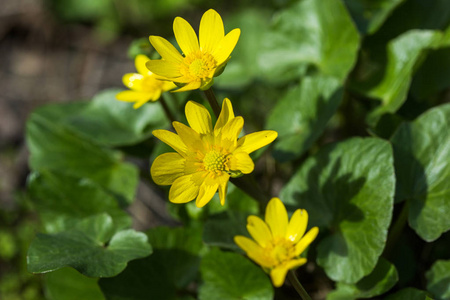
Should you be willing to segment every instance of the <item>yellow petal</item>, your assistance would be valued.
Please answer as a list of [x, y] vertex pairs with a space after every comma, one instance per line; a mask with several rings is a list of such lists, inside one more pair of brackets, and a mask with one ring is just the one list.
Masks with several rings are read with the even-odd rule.
[[265, 216], [265, 220], [271, 230], [272, 234], [274, 238], [279, 237], [285, 237], [288, 224], [288, 217], [286, 209], [282, 202], [279, 198], [273, 197], [269, 202], [266, 208]]
[[230, 140], [235, 146], [237, 143], [237, 139], [243, 127], [244, 123], [244, 121], [242, 117], [239, 116], [232, 119], [228, 122], [223, 127], [221, 131], [221, 139], [224, 140]]
[[188, 149], [199, 150], [203, 150], [203, 144], [201, 140], [200, 136], [196, 131], [189, 127], [179, 122], [175, 121], [174, 123], [173, 121], [173, 126], [182, 141], [187, 147]]
[[228, 98], [225, 98], [222, 104], [222, 108], [221, 111], [214, 128], [215, 135], [217, 135], [216, 132], [218, 133], [222, 127], [232, 119], [234, 118], [234, 114], [233, 109], [231, 102]]
[[178, 178], [184, 175], [184, 171], [185, 167], [184, 164], [185, 160], [182, 156], [177, 153], [164, 153], [156, 158], [152, 164], [151, 169], [151, 175], [154, 182], [159, 185], [171, 185]]
[[295, 255], [298, 256], [310, 245], [312, 241], [316, 238], [319, 231], [318, 227], [313, 227], [307, 232], [295, 246]]
[[178, 51], [170, 42], [163, 38], [158, 36], [150, 36], [149, 38], [150, 42], [163, 59], [174, 62], [180, 63], [184, 60], [182, 56]]
[[194, 174], [185, 175], [178, 178], [174, 181], [170, 189], [169, 194], [169, 201], [176, 203], [185, 203], [194, 200], [197, 196], [199, 192], [199, 188], [202, 182], [202, 173], [192, 173]]
[[175, 36], [177, 42], [184, 54], [186, 56], [193, 52], [199, 51], [199, 46], [197, 36], [193, 28], [187, 21], [180, 17], [176, 17], [174, 21], [173, 28]]
[[162, 60], [150, 60], [146, 63], [146, 67], [152, 72], [160, 76], [166, 77], [168, 79], [176, 78], [181, 76], [181, 74], [179, 68], [179, 64], [173, 62]]
[[178, 135], [174, 133], [167, 130], [154, 130], [152, 133], [153, 135], [171, 147], [176, 151], [183, 156], [185, 156], [185, 153], [187, 149], [186, 145], [184, 144]]
[[252, 240], [244, 236], [234, 236], [234, 241], [240, 248], [246, 252], [247, 256], [260, 265], [264, 267], [268, 267], [268, 268], [272, 267], [272, 264], [265, 259], [264, 258], [264, 249], [262, 248], [256, 243]]
[[140, 90], [142, 85], [142, 81], [144, 78], [144, 76], [140, 74], [136, 73], [127, 73], [122, 77], [122, 81], [125, 86], [131, 89], [136, 90]]
[[240, 35], [240, 29], [234, 29], [225, 36], [215, 48], [213, 54], [213, 56], [216, 60], [218, 66], [219, 64], [219, 66], [225, 62], [226, 62], [236, 45]]
[[302, 209], [297, 209], [292, 216], [289, 222], [286, 234], [286, 239], [288, 239], [295, 243], [301, 239], [305, 232], [307, 227], [308, 219], [308, 215], [306, 210]]
[[298, 267], [306, 263], [306, 259], [302, 258], [300, 259], [295, 259], [276, 267], [275, 268], [271, 270], [270, 275], [271, 278], [274, 286], [278, 287], [282, 286], [285, 280], [287, 273], [290, 269], [293, 269]]
[[143, 101], [144, 103], [148, 101], [150, 99], [151, 95], [151, 94], [143, 92], [132, 91], [128, 90], [129, 91], [123, 91], [117, 94], [116, 95], [116, 99], [121, 101], [128, 102], [139, 102]]
[[211, 53], [213, 50], [224, 37], [224, 27], [222, 19], [218, 13], [214, 9], [210, 9], [203, 14], [200, 24], [199, 35], [200, 44], [200, 48], [204, 51]]
[[268, 130], [264, 130], [266, 131], [261, 131], [249, 134], [239, 139], [237, 144], [240, 151], [246, 152], [250, 154], [256, 150], [261, 148], [267, 145], [276, 139], [278, 135], [277, 131]]
[[229, 178], [230, 177], [227, 173], [224, 177], [226, 177], [227, 178], [223, 178], [219, 184], [218, 190], [219, 194], [220, 202], [222, 206], [225, 204], [226, 197], [228, 184]]
[[200, 208], [206, 205], [212, 199], [218, 188], [219, 184], [216, 182], [212, 182], [209, 180], [205, 180], [201, 186], [199, 192], [198, 196], [196, 200], [196, 206]]
[[[201, 87], [201, 82], [199, 81], [192, 81], [194, 82], [190, 82], [184, 86], [178, 89], [173, 91], [174, 92], [182, 92], [191, 90], [195, 90]], [[180, 82], [179, 81], [175, 79], [174, 81], [176, 82]]]
[[135, 61], [135, 66], [137, 71], [142, 75], [147, 76], [152, 74], [146, 66], [146, 62], [150, 60], [146, 55], [140, 54], [136, 56]]
[[230, 170], [235, 171], [240, 171], [244, 174], [248, 174], [252, 172], [254, 169], [254, 165], [253, 161], [247, 153], [243, 152], [235, 152], [230, 158], [228, 164]]
[[212, 125], [211, 118], [209, 111], [202, 105], [198, 103], [193, 101], [189, 101], [185, 107], [185, 112], [187, 120], [191, 128], [198, 132], [198, 133], [203, 134], [211, 133], [212, 129]]
[[158, 100], [160, 98], [162, 90], [161, 92], [161, 89], [156, 89], [158, 90], [155, 90], [150, 100], [151, 101], [153, 102]]
[[265, 222], [258, 217], [256, 216], [249, 216], [247, 219], [247, 229], [250, 234], [253, 238], [261, 247], [265, 247], [272, 239], [272, 235], [269, 228]]
[[286, 267], [282, 266], [278, 266], [270, 271], [270, 275], [272, 282], [275, 287], [281, 287], [283, 284], [285, 280], [288, 270]]
[[162, 90], [163, 92], [171, 90], [177, 87], [173, 82], [169, 81], [165, 81], [163, 84]]
[[133, 108], [136, 109], [140, 108], [141, 106], [150, 101], [154, 101], [150, 99], [151, 100], [147, 100], [136, 102], [134, 103]]

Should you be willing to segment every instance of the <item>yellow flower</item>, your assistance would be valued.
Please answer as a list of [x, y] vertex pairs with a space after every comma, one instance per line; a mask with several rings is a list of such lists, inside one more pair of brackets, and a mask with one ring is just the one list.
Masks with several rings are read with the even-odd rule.
[[246, 252], [247, 256], [265, 269], [269, 273], [275, 287], [279, 287], [283, 284], [288, 270], [296, 268], [306, 263], [306, 258], [299, 258], [300, 255], [306, 248], [316, 237], [318, 233], [318, 228], [314, 227], [305, 234], [308, 221], [308, 215], [305, 209], [297, 209], [292, 216], [289, 222], [286, 208], [279, 198], [272, 198], [267, 206], [265, 216], [265, 222], [256, 216], [249, 216], [247, 220], [247, 230], [255, 241], [243, 236], [235, 236], [234, 240], [236, 244]]
[[137, 55], [135, 59], [135, 66], [138, 72], [139, 73], [128, 73], [124, 75], [122, 79], [125, 86], [131, 89], [126, 91], [120, 92], [115, 96], [119, 101], [134, 102], [136, 103], [132, 106], [136, 109], [140, 107], [147, 102], [150, 101], [154, 102], [160, 98], [162, 92], [168, 91], [176, 87], [172, 82], [158, 80], [156, 75], [155, 75], [146, 68], [146, 63], [151, 60], [145, 55]]
[[186, 117], [190, 127], [178, 122], [172, 122], [177, 134], [164, 130], [154, 130], [152, 134], [173, 148], [176, 152], [165, 153], [157, 157], [151, 166], [151, 174], [154, 182], [160, 185], [172, 185], [169, 192], [169, 200], [174, 203], [185, 203], [195, 199], [197, 207], [202, 207], [207, 204], [218, 190], [221, 204], [224, 205], [228, 182], [230, 177], [235, 177], [253, 172], [254, 164], [249, 154], [258, 149], [272, 142], [277, 136], [277, 132], [269, 130], [252, 133], [237, 139], [243, 127], [244, 121], [240, 116], [235, 117], [230, 100], [224, 99], [221, 112], [213, 130], [210, 114], [207, 109], [202, 105], [192, 101], [188, 102], [185, 107]]
[[220, 75], [227, 63], [240, 35], [240, 29], [234, 29], [225, 36], [223, 22], [219, 14], [215, 10], [209, 9], [202, 17], [199, 30], [199, 41], [194, 30], [188, 22], [180, 17], [175, 18], [173, 28], [176, 40], [184, 55], [181, 55], [175, 47], [164, 38], [157, 36], [150, 36], [149, 38], [151, 43], [161, 56], [162, 60], [154, 60], [147, 63], [147, 67], [154, 73], [169, 81], [175, 82], [179, 86], [183, 86], [176, 92], [199, 89], [206, 90], [213, 84], [213, 77]]

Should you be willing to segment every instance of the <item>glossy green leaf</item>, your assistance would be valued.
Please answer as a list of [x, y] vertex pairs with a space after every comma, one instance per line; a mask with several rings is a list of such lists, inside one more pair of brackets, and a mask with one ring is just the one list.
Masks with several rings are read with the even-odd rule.
[[126, 266], [128, 261], [147, 256], [153, 252], [145, 234], [130, 230], [115, 231], [114, 225], [111, 217], [106, 214], [102, 214], [83, 219], [72, 228], [62, 232], [54, 234], [38, 234], [29, 247], [27, 259], [28, 265], [28, 271], [34, 273], [43, 273], [53, 271], [68, 266], [72, 267], [87, 276], [94, 277], [109, 277], [114, 276], [121, 272]]
[[269, 116], [266, 127], [278, 132], [278, 137], [275, 143], [274, 157], [278, 160], [283, 162], [295, 159], [308, 150], [316, 139], [320, 137], [325, 128], [327, 123], [336, 111], [342, 99], [342, 90], [339, 86], [339, 81], [329, 77], [316, 76], [312, 77], [304, 77], [299, 85], [290, 90], [284, 97], [279, 100]]
[[450, 196], [450, 103], [429, 110], [412, 122], [402, 124], [391, 139], [393, 145], [397, 180], [396, 200], [409, 200], [409, 224], [425, 241], [434, 241], [444, 232], [450, 229], [450, 204], [449, 206]]
[[158, 227], [148, 231], [147, 234], [152, 245], [153, 249], [153, 254], [147, 258], [131, 262], [127, 268], [120, 274], [113, 278], [101, 279], [99, 283], [106, 299], [116, 300], [167, 299], [180, 299], [179, 296], [183, 294], [187, 294], [185, 287], [198, 277], [198, 271], [200, 263], [200, 255], [203, 247], [200, 232], [192, 229]]
[[102, 187], [112, 192], [121, 199], [123, 203], [127, 202], [131, 202], [134, 196], [138, 181], [138, 171], [133, 165], [123, 162], [122, 153], [104, 147], [93, 141], [82, 136], [66, 126], [62, 126], [60, 122], [56, 122], [55, 120], [44, 113], [45, 106], [32, 113], [27, 123], [27, 129], [26, 138], [30, 153], [29, 163], [33, 171], [50, 170], [82, 178], [87, 178], [98, 184]]
[[355, 138], [338, 143], [325, 146], [315, 155], [305, 161], [281, 192], [281, 198], [288, 206], [291, 211], [301, 207], [307, 210], [310, 217], [309, 226], [319, 226], [322, 233], [327, 235], [318, 243], [318, 254], [317, 261], [331, 279], [348, 283], [354, 283], [370, 273], [374, 269], [386, 241], [387, 231], [392, 215], [393, 200], [395, 184], [392, 151], [389, 143], [380, 139], [372, 138]]
[[243, 256], [230, 252], [223, 252], [217, 249], [213, 249], [209, 253], [205, 255], [201, 263], [201, 272], [204, 283], [199, 289], [199, 300], [230, 300], [234, 299], [257, 300], [264, 300], [262, 299], [272, 300], [274, 295], [273, 288], [268, 276], [264, 273], [262, 269]]
[[383, 294], [393, 287], [398, 280], [398, 275], [395, 266], [381, 257], [374, 270], [369, 274], [354, 284], [348, 284], [340, 282], [337, 283], [337, 289], [328, 294], [326, 300], [350, 300], [364, 298], [369, 298]]
[[407, 300], [405, 299], [412, 300], [434, 300], [430, 297], [429, 297], [427, 292], [413, 288], [406, 288], [396, 292], [396, 293], [385, 298], [385, 300]]
[[75, 270], [71, 268], [65, 268], [45, 274], [45, 289], [46, 299], [51, 300], [103, 300], [105, 299], [97, 283], [98, 279], [86, 277]]
[[[351, 84], [352, 88], [358, 92], [368, 97], [380, 100], [381, 104], [373, 110], [368, 117], [368, 122], [373, 126], [383, 114], [396, 112], [406, 100], [412, 77], [417, 68], [422, 62], [425, 55], [425, 50], [438, 47], [443, 40], [443, 36], [441, 32], [429, 30], [410, 30], [397, 37], [388, 43], [387, 48], [387, 61], [381, 65], [376, 66], [375, 63], [363, 62], [361, 64], [366, 70], [359, 69], [356, 73], [356, 78]], [[373, 63], [375, 66], [369, 66]]]
[[437, 299], [442, 299], [442, 300], [450, 298], [450, 260], [437, 260], [432, 266], [430, 270], [426, 273], [427, 283], [427, 290], [431, 292], [435, 297]]
[[[90, 101], [82, 101], [48, 105], [41, 108], [36, 112], [41, 116], [55, 123], [68, 128], [99, 143], [110, 146], [121, 146], [135, 144], [150, 137], [152, 130], [166, 127], [168, 123], [163, 110], [159, 102], [146, 104], [138, 109], [134, 109], [132, 103], [118, 101], [114, 96], [122, 90], [115, 89], [110, 90], [106, 90], [98, 94]], [[130, 70], [130, 73], [135, 72], [135, 70]]]
[[359, 46], [359, 35], [344, 5], [338, 0], [303, 0], [296, 3], [279, 13], [274, 19], [272, 30], [264, 36], [259, 61], [261, 70], [268, 79], [279, 81], [287, 79], [297, 78], [306, 71], [305, 66], [318, 69], [324, 75], [335, 77], [342, 83], [355, 63]]
[[42, 222], [47, 233], [55, 233], [69, 229], [81, 219], [90, 216], [106, 212], [111, 216], [117, 229], [124, 229], [131, 226], [131, 217], [119, 208], [117, 199], [89, 179], [80, 179], [76, 177], [45, 171], [42, 172], [35, 172], [30, 175], [28, 181], [28, 190], [39, 213]]
[[386, 0], [374, 1], [352, 0], [343, 0], [348, 9], [357, 26], [360, 33], [365, 34], [372, 34], [378, 30], [386, 19], [387, 19], [394, 9], [406, 0]]

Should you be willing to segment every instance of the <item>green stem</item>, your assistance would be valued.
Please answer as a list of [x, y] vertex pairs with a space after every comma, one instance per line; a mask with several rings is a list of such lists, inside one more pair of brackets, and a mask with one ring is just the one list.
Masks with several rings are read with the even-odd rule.
[[218, 118], [220, 114], [221, 109], [220, 107], [213, 91], [212, 88], [207, 89], [209, 90], [204, 90], [204, 93], [215, 115]]
[[291, 283], [294, 287], [303, 300], [311, 300], [311, 298], [309, 295], [303, 287], [297, 278], [293, 270], [289, 270], [288, 273], [288, 278]]
[[175, 120], [176, 121], [168, 106], [166, 101], [165, 100], [163, 95], [161, 95], [159, 101], [164, 111], [166, 116], [172, 124]]
[[397, 219], [391, 228], [390, 232], [387, 239], [386, 246], [384, 250], [384, 257], [388, 258], [390, 255], [395, 244], [398, 240], [406, 224], [408, 219], [409, 209], [409, 202], [410, 201], [406, 200], [399, 215]]

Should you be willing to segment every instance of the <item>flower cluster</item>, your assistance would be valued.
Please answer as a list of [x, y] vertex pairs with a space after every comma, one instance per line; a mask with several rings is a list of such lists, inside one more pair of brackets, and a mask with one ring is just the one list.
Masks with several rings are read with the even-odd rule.
[[[250, 154], [274, 141], [278, 134], [271, 130], [260, 131], [239, 137], [244, 125], [244, 119], [234, 114], [230, 99], [224, 98], [219, 115], [219, 106], [214, 107], [217, 118], [214, 126], [209, 110], [197, 102], [188, 101], [185, 107], [185, 114], [189, 126], [176, 121], [172, 122], [175, 133], [168, 130], [154, 130], [153, 135], [171, 147], [175, 151], [162, 154], [155, 159], [151, 167], [151, 175], [154, 182], [159, 185], [171, 185], [168, 197], [172, 203], [185, 203], [194, 200], [197, 207], [204, 207], [218, 191], [221, 205], [225, 204], [228, 183], [231, 178], [251, 173], [254, 169], [254, 163]], [[173, 26], [174, 33], [182, 54], [164, 38], [150, 35], [150, 42], [162, 58], [158, 60], [151, 60], [143, 55], [138, 55], [135, 62], [138, 73], [126, 74], [123, 78], [124, 83], [130, 90], [117, 94], [118, 100], [135, 102], [135, 109], [148, 101], [156, 101], [162, 93], [178, 87], [177, 92], [199, 89], [206, 90], [211, 87], [214, 77], [219, 75], [223, 71], [240, 36], [240, 29], [235, 29], [225, 35], [222, 19], [216, 11], [210, 9], [203, 16], [200, 23], [199, 38], [187, 21], [179, 17], [175, 19]], [[266, 272], [270, 274], [274, 286], [278, 287], [282, 285], [288, 271], [306, 263], [306, 259], [299, 256], [318, 235], [318, 228], [314, 227], [305, 234], [308, 221], [308, 213], [302, 209], [296, 210], [289, 221], [286, 209], [280, 199], [272, 197], [266, 209], [265, 221], [255, 216], [249, 216], [247, 228], [254, 240], [241, 236], [235, 236], [235, 243], [246, 252], [250, 259], [261, 265]], [[215, 103], [215, 98], [211, 92], [206, 94], [211, 103]]]

